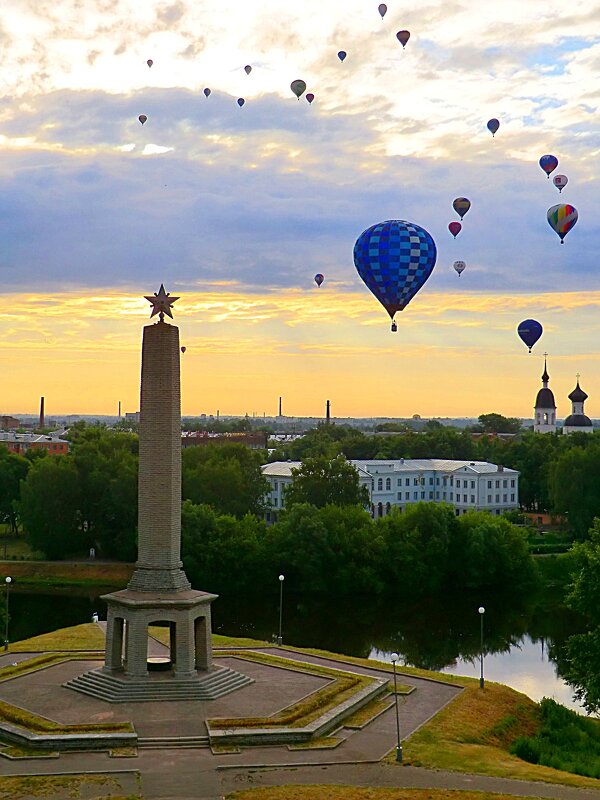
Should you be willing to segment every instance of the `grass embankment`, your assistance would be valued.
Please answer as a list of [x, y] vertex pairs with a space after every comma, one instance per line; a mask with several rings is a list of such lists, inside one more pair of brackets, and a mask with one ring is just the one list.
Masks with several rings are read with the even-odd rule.
[[[225, 800], [514, 800], [514, 796], [498, 793], [437, 789], [375, 788], [323, 785], [304, 785], [293, 786], [267, 787], [237, 791], [227, 795]], [[523, 796], [520, 800], [534, 800]]]
[[105, 587], [114, 586], [122, 587], [129, 581], [134, 569], [134, 565], [118, 562], [61, 562], [39, 561], [2, 561], [0, 565], [0, 578], [10, 575], [13, 580], [15, 588], [20, 585], [59, 586], [101, 586]]
[[530, 764], [510, 753], [511, 746], [519, 736], [535, 736], [541, 728], [540, 706], [525, 695], [503, 685], [488, 682], [483, 690], [471, 679], [470, 685], [426, 725], [404, 742], [405, 763], [417, 766], [563, 784], [573, 786], [600, 789], [599, 781], [544, 766]]
[[510, 751], [527, 762], [555, 768], [594, 778], [600, 778], [600, 720], [584, 717], [560, 705], [551, 699], [544, 698], [540, 704], [542, 725], [534, 736], [520, 736], [513, 745]]
[[137, 792], [133, 794], [124, 794], [122, 784], [119, 778], [113, 776], [97, 775], [39, 776], [3, 776], [0, 788], [0, 800], [31, 800], [31, 798], [44, 798], [44, 800], [63, 800], [68, 797], [74, 800], [135, 800], [141, 800], [141, 794]]
[[105, 646], [105, 638], [104, 631], [95, 623], [85, 623], [79, 625], [61, 629], [16, 642], [9, 645], [9, 652], [46, 652], [103, 651]]

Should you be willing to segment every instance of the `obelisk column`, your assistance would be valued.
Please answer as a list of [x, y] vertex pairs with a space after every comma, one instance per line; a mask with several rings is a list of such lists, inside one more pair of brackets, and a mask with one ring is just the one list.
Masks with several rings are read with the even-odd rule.
[[135, 571], [128, 585], [128, 590], [147, 592], [172, 592], [185, 591], [191, 588], [183, 570], [180, 554], [181, 524], [181, 422], [180, 399], [180, 352], [178, 327], [164, 322], [164, 314], [171, 316], [170, 306], [177, 298], [170, 298], [161, 286], [154, 309], [160, 315], [159, 322], [145, 327], [143, 333], [139, 438], [138, 523], [138, 558]]

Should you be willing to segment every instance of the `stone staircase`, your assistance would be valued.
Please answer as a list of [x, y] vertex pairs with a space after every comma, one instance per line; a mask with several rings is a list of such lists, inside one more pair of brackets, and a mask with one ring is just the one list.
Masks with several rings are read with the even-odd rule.
[[206, 748], [210, 746], [209, 740], [209, 736], [183, 736], [181, 737], [143, 737], [138, 738], [138, 747], [145, 749], [185, 748], [184, 749]]
[[253, 679], [227, 667], [216, 667], [207, 674], [200, 674], [197, 679], [178, 679], [166, 674], [157, 673], [144, 679], [127, 678], [123, 676], [116, 676], [104, 673], [102, 669], [97, 669], [86, 672], [66, 682], [62, 686], [111, 703], [162, 701], [215, 700], [254, 682]]

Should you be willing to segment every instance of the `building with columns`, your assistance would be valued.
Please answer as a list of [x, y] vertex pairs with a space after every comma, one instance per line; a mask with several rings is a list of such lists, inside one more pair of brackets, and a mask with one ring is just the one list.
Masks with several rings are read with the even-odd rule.
[[562, 430], [564, 434], [579, 432], [593, 433], [593, 426], [589, 417], [584, 414], [584, 404], [588, 396], [580, 387], [579, 382], [579, 375], [577, 375], [577, 383], [575, 389], [570, 393], [568, 397], [572, 404], [572, 412], [565, 420]]
[[543, 385], [537, 395], [534, 410], [534, 432], [539, 433], [552, 433], [556, 432], [556, 406], [554, 396], [552, 390], [548, 387], [549, 377], [547, 370], [547, 354], [544, 354], [545, 358], [544, 363], [544, 371], [541, 377]]

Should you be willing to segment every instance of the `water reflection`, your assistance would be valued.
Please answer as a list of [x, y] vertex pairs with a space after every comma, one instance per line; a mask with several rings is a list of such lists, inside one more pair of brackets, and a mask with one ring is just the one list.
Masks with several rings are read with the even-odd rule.
[[[557, 675], [555, 665], [550, 659], [550, 645], [559, 649], [567, 636], [581, 629], [581, 624], [574, 615], [545, 596], [517, 597], [496, 595], [485, 597], [447, 596], [410, 603], [400, 601], [375, 603], [366, 598], [340, 600], [335, 597], [317, 598], [287, 594], [283, 610], [283, 640], [285, 644], [323, 649], [348, 655], [389, 660], [390, 652], [397, 651], [405, 664], [422, 668], [478, 677], [479, 671], [480, 631], [479, 605], [486, 607], [484, 645], [486, 678], [510, 685], [536, 699], [546, 695], [573, 707], [571, 691]], [[90, 620], [95, 610], [105, 619], [105, 608], [99, 592], [47, 591], [40, 593], [15, 591], [11, 598], [10, 639], [15, 640]], [[271, 640], [278, 628], [279, 610], [279, 588], [276, 584], [271, 595], [258, 598], [237, 597], [223, 593], [213, 605], [213, 630], [217, 633]]]

